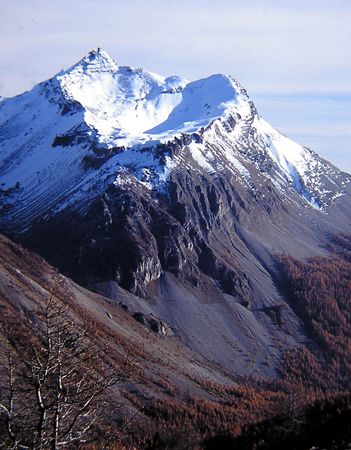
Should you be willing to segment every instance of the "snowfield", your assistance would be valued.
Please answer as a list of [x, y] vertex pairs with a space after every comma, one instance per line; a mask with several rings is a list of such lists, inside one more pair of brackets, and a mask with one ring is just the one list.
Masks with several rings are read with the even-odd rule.
[[97, 131], [99, 141], [104, 144], [129, 146], [149, 141], [167, 139], [172, 136], [186, 132], [194, 132], [222, 115], [228, 108], [237, 106], [238, 87], [232, 79], [223, 75], [213, 75], [206, 79], [190, 82], [176, 76], [165, 78], [147, 71], [124, 66], [120, 67], [102, 50], [89, 53], [80, 63], [56, 77], [66, 98], [78, 102], [84, 109], [84, 119], [87, 124]]

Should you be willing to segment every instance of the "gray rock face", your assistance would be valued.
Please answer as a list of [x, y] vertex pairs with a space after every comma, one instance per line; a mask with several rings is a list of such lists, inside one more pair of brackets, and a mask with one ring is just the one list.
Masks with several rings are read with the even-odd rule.
[[[232, 372], [243, 376], [254, 372], [274, 376], [282, 348], [293, 348], [306, 339], [299, 318], [295, 315], [277, 284], [278, 275], [274, 257], [278, 253], [287, 252], [299, 258], [325, 252], [323, 245], [329, 233], [347, 229], [347, 198], [342, 211], [335, 207], [327, 214], [310, 207], [296, 194], [294, 201], [289, 200], [272, 186], [266, 183], [260, 196], [252, 190], [247, 189], [229, 173], [224, 172], [214, 175], [184, 168], [171, 175], [167, 190], [156, 196], [151, 196], [149, 190], [137, 184], [125, 186], [111, 185], [82, 212], [75, 210], [65, 210], [50, 219], [39, 221], [22, 238], [24, 243], [39, 253], [82, 284], [130, 306], [132, 310], [140, 313], [147, 327], [152, 327], [148, 318], [153, 317], [162, 329], [162, 322], [178, 337], [193, 349]], [[254, 182], [259, 186], [262, 178], [258, 172]], [[121, 288], [134, 295], [127, 295]]]

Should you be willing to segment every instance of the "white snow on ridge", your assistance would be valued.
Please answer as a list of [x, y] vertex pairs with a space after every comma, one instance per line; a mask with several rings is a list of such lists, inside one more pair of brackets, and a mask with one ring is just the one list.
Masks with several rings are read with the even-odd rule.
[[206, 148], [204, 144], [197, 144], [192, 142], [188, 147], [189, 150], [193, 159], [195, 160], [197, 164], [205, 170], [210, 173], [215, 173], [215, 170], [213, 166], [208, 160], [213, 158], [206, 156]]
[[193, 132], [200, 128], [205, 127], [216, 118], [220, 117], [227, 109], [237, 105], [238, 88], [231, 78], [223, 75], [213, 75], [205, 79], [189, 83], [185, 79], [174, 76], [165, 78], [147, 71], [124, 66], [120, 67], [101, 49], [90, 53], [81, 62], [56, 77], [66, 98], [80, 103], [84, 107], [86, 123], [97, 130], [100, 142], [113, 146], [129, 146], [155, 140], [162, 140], [167, 137], [185, 132]]
[[253, 122], [253, 126], [265, 143], [268, 155], [275, 164], [281, 177], [291, 183], [294, 188], [310, 205], [316, 209], [322, 209], [317, 199], [315, 194], [318, 189], [318, 183], [313, 183], [310, 177], [310, 170], [316, 167], [318, 164], [310, 150], [298, 144], [286, 137], [260, 117], [257, 114]]
[[292, 141], [280, 133], [264, 120], [260, 117], [256, 115], [253, 125], [261, 135], [266, 137], [268, 145], [266, 149], [270, 152], [270, 156], [280, 169], [282, 173], [286, 175], [286, 178], [293, 179], [296, 171], [302, 176], [308, 169], [308, 162], [312, 159], [312, 155], [310, 151], [302, 146]]
[[148, 134], [158, 135], [166, 132], [168, 134], [178, 131], [193, 132], [200, 128], [205, 127], [216, 118], [220, 117], [226, 109], [237, 105], [237, 92], [229, 78], [223, 75], [213, 75], [208, 78], [189, 83], [185, 87], [182, 92], [182, 97], [180, 102], [172, 111], [164, 122], [147, 131]]
[[[351, 181], [350, 177], [342, 173], [336, 168], [322, 160], [313, 151], [294, 142], [275, 129], [260, 117], [256, 115], [252, 125], [264, 143], [265, 147], [265, 151], [275, 165], [278, 170], [278, 175], [290, 183], [294, 190], [314, 208], [324, 212], [326, 206], [331, 205], [340, 197], [344, 195], [344, 186]], [[275, 178], [274, 182], [275, 185], [279, 178]], [[279, 190], [285, 190], [283, 186]]]

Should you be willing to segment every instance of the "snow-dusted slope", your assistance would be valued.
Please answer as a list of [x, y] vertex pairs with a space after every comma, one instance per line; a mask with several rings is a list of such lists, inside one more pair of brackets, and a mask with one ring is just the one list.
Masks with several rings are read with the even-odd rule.
[[3, 223], [20, 230], [30, 225], [32, 221], [46, 214], [52, 214], [68, 206], [82, 208], [112, 183], [120, 185], [137, 184], [154, 192], [164, 190], [170, 174], [180, 166], [213, 174], [229, 170], [246, 189], [255, 189], [253, 168], [274, 184], [281, 193], [289, 197], [298, 194], [310, 205], [324, 209], [344, 193], [344, 186], [350, 182], [350, 178], [322, 160], [314, 153], [286, 138], [260, 118], [245, 91], [233, 78], [222, 75], [213, 75], [205, 79], [189, 82], [176, 76], [165, 78], [140, 69], [119, 66], [102, 49], [90, 53], [73, 67], [38, 85], [32, 91], [0, 102], [0, 209]]

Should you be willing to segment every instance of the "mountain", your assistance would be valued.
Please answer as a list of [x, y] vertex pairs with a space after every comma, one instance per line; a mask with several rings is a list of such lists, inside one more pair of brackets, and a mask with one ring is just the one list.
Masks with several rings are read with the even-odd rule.
[[351, 176], [342, 172], [309, 149], [294, 143], [263, 120], [245, 91], [233, 77], [218, 74], [191, 83], [177, 76], [165, 78], [140, 69], [119, 66], [101, 48], [91, 52], [73, 67], [36, 86], [29, 92], [0, 102], [0, 212], [0, 230], [41, 255], [78, 283], [123, 304], [146, 317], [155, 317], [167, 326], [173, 335], [193, 351], [232, 374], [240, 376], [255, 374], [277, 377], [283, 349], [299, 348], [312, 339], [286, 291], [277, 257], [283, 253], [295, 258], [327, 254], [332, 234], [350, 234], [351, 202]]

